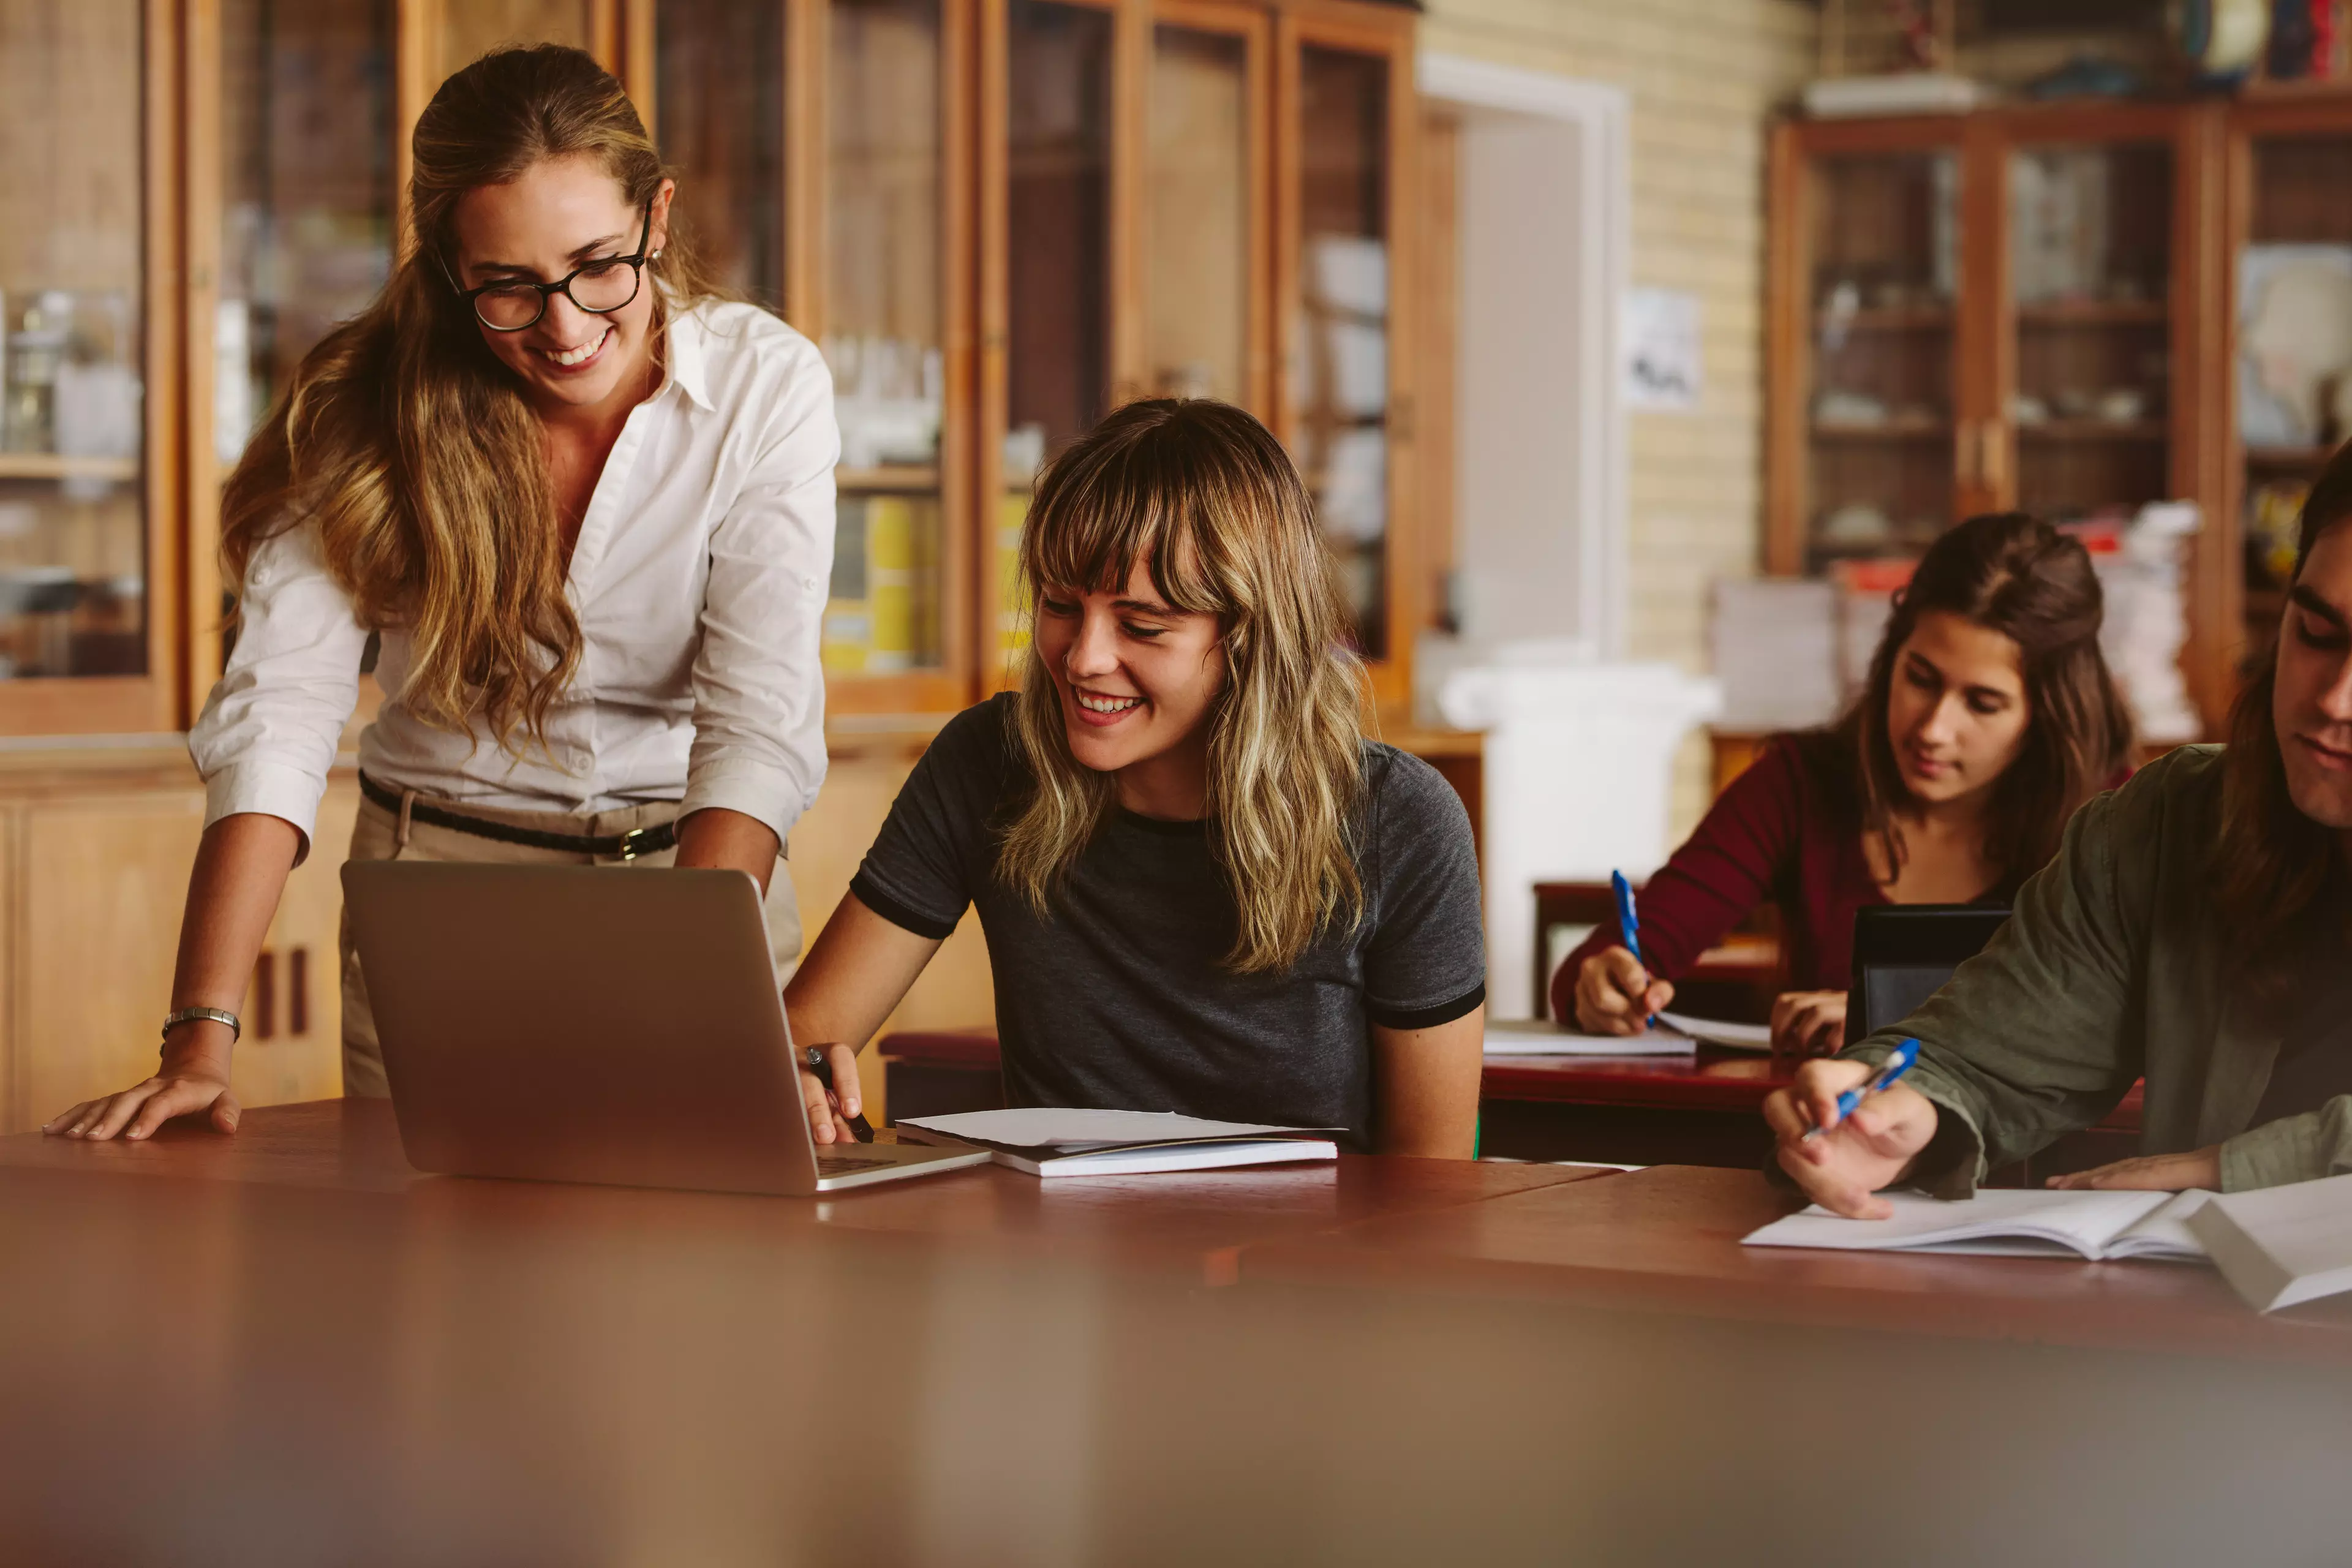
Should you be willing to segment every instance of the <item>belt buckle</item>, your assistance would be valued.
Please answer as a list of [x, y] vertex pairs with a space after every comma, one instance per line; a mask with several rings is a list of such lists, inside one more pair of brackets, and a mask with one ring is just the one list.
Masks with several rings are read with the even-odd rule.
[[632, 861], [639, 855], [638, 841], [642, 838], [650, 837], [654, 829], [641, 826], [625, 832], [619, 837], [619, 858], [625, 862]]

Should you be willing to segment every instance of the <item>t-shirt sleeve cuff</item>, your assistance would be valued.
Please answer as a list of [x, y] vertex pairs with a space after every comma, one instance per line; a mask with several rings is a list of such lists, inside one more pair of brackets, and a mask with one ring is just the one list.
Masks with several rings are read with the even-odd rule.
[[300, 864], [310, 851], [319, 805], [325, 789], [325, 779], [300, 767], [284, 763], [255, 761], [230, 764], [212, 773], [205, 781], [206, 803], [204, 826], [207, 828], [226, 816], [247, 814], [278, 816], [295, 827], [302, 838], [295, 864]]
[[861, 870], [853, 879], [849, 889], [866, 908], [887, 921], [921, 937], [942, 942], [952, 934], [958, 923], [957, 920], [941, 921], [915, 911], [880, 889], [869, 875]]
[[1399, 1008], [1373, 1002], [1367, 1007], [1374, 1025], [1393, 1029], [1409, 1030], [1431, 1028], [1459, 1019], [1483, 1005], [1486, 999], [1486, 986], [1481, 983], [1459, 996], [1436, 1005], [1418, 1008]]

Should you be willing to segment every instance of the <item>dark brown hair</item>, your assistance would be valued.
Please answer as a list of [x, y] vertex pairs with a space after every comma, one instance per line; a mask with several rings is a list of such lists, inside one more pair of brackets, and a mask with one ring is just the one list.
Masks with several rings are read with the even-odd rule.
[[[414, 128], [410, 239], [378, 298], [310, 350], [227, 481], [222, 507], [226, 580], [240, 586], [254, 552], [270, 536], [303, 522], [317, 526], [327, 567], [369, 627], [405, 625], [413, 640], [412, 669], [402, 700], [425, 722], [463, 731], [477, 716], [506, 745], [520, 731], [535, 738], [578, 663], [583, 634], [570, 605], [541, 426], [514, 375], [484, 343], [471, 309], [456, 292], [454, 212], [467, 191], [513, 181], [544, 160], [588, 156], [616, 181], [630, 206], [644, 210], [667, 174], [622, 84], [579, 49], [547, 45], [488, 53], [444, 81]], [[674, 223], [658, 261], [646, 267], [658, 346], [670, 312], [718, 293]]]
[[[2329, 829], [2303, 814], [2289, 795], [2273, 711], [2278, 654], [2275, 628], [2232, 705], [2224, 759], [2220, 828], [2211, 869], [2211, 888], [2228, 968], [2262, 1003], [2272, 1004], [2292, 983], [2306, 952], [2297, 931], [2340, 865]], [[2352, 442], [2336, 449], [2315, 479], [2302, 507], [2294, 578], [2297, 582], [2321, 535], [2352, 515]]]
[[1895, 813], [1909, 799], [1886, 728], [1889, 700], [1898, 655], [1925, 615], [1944, 611], [2010, 637], [2019, 647], [2029, 716], [2025, 745], [1993, 786], [1984, 853], [2002, 872], [2000, 887], [2009, 892], [2053, 857], [2071, 815], [2126, 767], [2133, 744], [2130, 714], [2115, 686], [2097, 642], [2104, 596], [2087, 552], [2080, 542], [2028, 515], [2003, 513], [1974, 517], [1950, 529], [1928, 550], [1896, 604], [1872, 660], [1866, 688], [1835, 731], [1856, 766], [1864, 829], [1879, 837], [1890, 871], [1903, 865], [1906, 850]]

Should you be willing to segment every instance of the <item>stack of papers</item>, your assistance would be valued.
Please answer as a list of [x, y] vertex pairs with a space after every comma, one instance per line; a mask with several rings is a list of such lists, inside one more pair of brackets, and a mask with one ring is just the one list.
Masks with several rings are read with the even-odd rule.
[[946, 1114], [898, 1120], [900, 1133], [931, 1143], [959, 1143], [991, 1149], [997, 1163], [1046, 1178], [1200, 1170], [1260, 1164], [1336, 1160], [1335, 1129], [1304, 1129], [1213, 1121], [1173, 1113], [1061, 1108], [1033, 1108]]
[[1856, 1250], [1898, 1250], [2004, 1256], [2074, 1256], [2088, 1259], [2144, 1258], [2191, 1262], [2208, 1261], [2206, 1249], [2188, 1221], [2215, 1197], [2209, 1192], [2053, 1191], [2048, 1190], [1985, 1190], [1969, 1199], [1951, 1203], [1916, 1194], [1883, 1194], [1895, 1207], [1893, 1217], [1881, 1221], [1845, 1219], [1816, 1205], [1762, 1227], [1743, 1239], [1748, 1246]]

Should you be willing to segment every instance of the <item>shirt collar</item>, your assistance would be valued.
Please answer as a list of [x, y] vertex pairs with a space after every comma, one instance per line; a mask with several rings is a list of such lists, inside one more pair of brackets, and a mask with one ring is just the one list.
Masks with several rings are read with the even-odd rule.
[[716, 408], [707, 390], [706, 331], [697, 310], [677, 308], [673, 301], [668, 303], [665, 352], [666, 385], [674, 384], [698, 407], [708, 412]]

